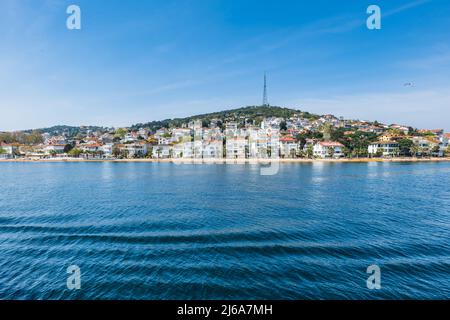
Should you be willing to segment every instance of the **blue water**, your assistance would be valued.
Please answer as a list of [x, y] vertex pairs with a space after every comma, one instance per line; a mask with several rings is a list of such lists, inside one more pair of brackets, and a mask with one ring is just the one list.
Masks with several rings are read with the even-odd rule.
[[[178, 165], [166, 163], [0, 163], [0, 299], [359, 299], [450, 298], [450, 163], [291, 164], [282, 164], [279, 173], [273, 176], [260, 176], [258, 165]], [[366, 268], [374, 263], [381, 268], [381, 290], [368, 290]], [[72, 291], [66, 288], [67, 268], [72, 264], [81, 268], [81, 289]]]

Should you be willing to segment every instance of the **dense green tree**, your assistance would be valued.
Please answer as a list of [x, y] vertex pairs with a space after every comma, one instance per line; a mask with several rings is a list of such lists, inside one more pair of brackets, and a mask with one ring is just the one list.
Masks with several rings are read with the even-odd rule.
[[346, 147], [344, 147], [343, 146], [342, 151], [345, 157], [349, 157], [351, 154], [350, 150]]
[[41, 133], [39, 131], [35, 130], [30, 133], [26, 132], [8, 132], [0, 133], [0, 141], [3, 141], [7, 143], [17, 143], [27, 145], [33, 145], [38, 144], [43, 142], [44, 140]]
[[73, 145], [70, 144], [66, 144], [63, 151], [65, 152], [63, 153], [67, 153], [73, 149]]
[[113, 145], [112, 154], [113, 156], [118, 157], [121, 155], [121, 151], [119, 147], [115, 145], [114, 147]]
[[115, 132], [115, 137], [123, 138], [128, 131], [126, 130], [128, 129], [122, 128], [118, 128]]
[[450, 146], [449, 146], [445, 149], [444, 154], [446, 157], [450, 157]]
[[439, 154], [440, 150], [440, 146], [438, 145], [434, 146], [431, 150], [431, 155]]
[[327, 155], [331, 158], [333, 158], [335, 153], [335, 149], [333, 148], [328, 148], [327, 153]]
[[413, 144], [410, 148], [410, 154], [415, 157], [417, 157], [418, 153], [420, 152], [420, 148], [417, 145]]
[[302, 151], [306, 143], [306, 137], [305, 139], [304, 135], [298, 134], [296, 137], [296, 138], [299, 143], [300, 148]]
[[203, 119], [202, 122], [202, 127], [206, 128], [210, 126], [211, 123], [210, 119]]
[[399, 154], [402, 156], [410, 156], [411, 154], [411, 149], [414, 144], [412, 140], [405, 138], [398, 141], [399, 145]]
[[298, 110], [273, 106], [250, 106], [241, 108], [223, 111], [205, 114], [190, 117], [173, 119], [168, 119], [160, 121], [155, 121], [143, 124], [142, 123], [134, 125], [130, 128], [134, 130], [142, 127], [146, 127], [153, 131], [163, 127], [169, 128], [172, 124], [177, 123], [178, 128], [183, 124], [188, 124], [190, 121], [199, 119], [202, 120], [209, 121], [213, 119], [219, 119], [223, 123], [231, 119], [237, 120], [242, 119], [253, 119], [255, 125], [260, 125], [260, 123], [263, 118], [270, 117], [289, 118], [295, 115], [299, 115], [306, 119], [315, 120], [319, 118], [319, 116]]
[[332, 133], [333, 129], [331, 124], [327, 123], [322, 126], [323, 139], [326, 141], [331, 141], [332, 137]]
[[306, 150], [306, 155], [308, 158], [312, 158], [314, 154], [313, 147], [313, 145], [308, 145], [307, 149]]
[[76, 158], [80, 156], [83, 152], [82, 150], [76, 148], [72, 148], [68, 153], [68, 155], [72, 157], [76, 157]]

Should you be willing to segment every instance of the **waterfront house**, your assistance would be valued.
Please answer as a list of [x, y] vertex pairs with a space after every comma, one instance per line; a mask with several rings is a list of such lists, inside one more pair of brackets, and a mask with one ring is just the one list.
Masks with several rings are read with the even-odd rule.
[[280, 148], [280, 156], [283, 158], [295, 158], [299, 150], [299, 146], [297, 141], [293, 137], [287, 136], [280, 139], [279, 138]]
[[51, 154], [53, 153], [60, 154], [64, 153], [64, 150], [66, 145], [64, 144], [51, 144], [49, 145], [45, 145], [43, 149], [46, 154]]
[[166, 145], [157, 145], [153, 147], [152, 153], [152, 157], [155, 158], [160, 159], [171, 158], [173, 154], [173, 146], [168, 144], [164, 144]]
[[389, 141], [379, 141], [372, 143], [368, 146], [368, 153], [371, 155], [377, 155], [389, 157], [398, 156], [400, 150], [399, 149], [399, 143], [395, 141], [391, 141], [387, 140]]
[[[306, 139], [304, 144], [303, 147], [303, 152], [307, 153], [309, 149], [312, 150], [314, 149], [314, 145], [318, 142], [318, 139], [308, 139], [310, 138]], [[312, 152], [311, 157], [313, 154]]]
[[98, 152], [102, 146], [102, 144], [96, 143], [85, 143], [87, 144], [83, 144], [79, 145], [79, 149], [85, 152], [92, 152], [90, 153]]
[[268, 136], [265, 130], [258, 128], [248, 128], [248, 145], [249, 155], [248, 153], [249, 158], [268, 158]]
[[412, 137], [412, 140], [415, 146], [418, 147], [418, 151], [416, 155], [421, 156], [426, 156], [424, 155], [432, 156], [430, 155], [439, 157], [443, 156], [445, 147], [444, 143], [443, 143], [432, 136], [415, 136], [417, 137]]
[[246, 156], [246, 150], [248, 146], [247, 141], [245, 138], [239, 137], [236, 137], [232, 138], [227, 138], [226, 141], [226, 158], [231, 159], [244, 159]]
[[136, 143], [126, 144], [123, 146], [122, 150], [126, 150], [127, 153], [129, 158], [136, 157], [143, 157], [147, 155], [148, 154], [149, 144], [145, 142], [134, 142]]
[[280, 154], [279, 155], [280, 149], [279, 143], [280, 135], [280, 130], [274, 127], [269, 127], [265, 129], [268, 138], [267, 141], [267, 149], [268, 157], [271, 158], [278, 158]]
[[192, 147], [190, 146], [191, 142], [182, 142], [178, 143], [175, 143], [173, 146], [172, 157], [175, 158], [190, 158], [192, 155]]
[[183, 154], [182, 158], [194, 158], [194, 143], [191, 141], [187, 141], [182, 144], [183, 146]]
[[224, 142], [215, 140], [217, 141], [210, 140], [212, 141], [208, 141], [203, 144], [202, 153], [202, 157], [208, 159], [218, 159], [223, 158], [223, 143]]
[[321, 142], [317, 142], [313, 147], [313, 152], [314, 156], [321, 158], [339, 158], [344, 156], [343, 149], [345, 147], [341, 143], [332, 141], [325, 141]]
[[18, 150], [19, 145], [15, 144], [9, 144], [2, 142], [0, 142], [0, 147], [2, 151], [2, 153], [0, 153], [0, 159], [9, 159], [14, 157]]
[[194, 158], [201, 159], [203, 155], [203, 150], [204, 144], [205, 142], [200, 138], [192, 142], [193, 150], [193, 156]]
[[99, 151], [103, 152], [103, 154], [107, 157], [111, 157], [112, 155], [114, 144], [112, 143], [107, 143], [103, 145], [99, 148]]

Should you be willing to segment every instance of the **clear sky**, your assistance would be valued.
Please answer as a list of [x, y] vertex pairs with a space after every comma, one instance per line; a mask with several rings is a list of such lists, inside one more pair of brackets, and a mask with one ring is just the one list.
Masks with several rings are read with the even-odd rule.
[[[263, 73], [267, 71], [269, 102], [273, 105], [292, 107], [320, 114], [332, 113], [338, 116], [412, 125], [421, 128], [444, 128], [450, 132], [450, 0], [348, 0], [344, 1], [256, 0], [127, 0], [0, 0], [0, 131], [45, 127], [58, 124], [85, 125], [125, 126], [140, 122], [191, 115], [237, 107], [261, 104]], [[382, 30], [368, 30], [366, 26], [366, 9], [371, 4], [380, 5], [382, 12]], [[66, 7], [71, 4], [79, 5], [82, 13], [82, 30], [66, 29]]]

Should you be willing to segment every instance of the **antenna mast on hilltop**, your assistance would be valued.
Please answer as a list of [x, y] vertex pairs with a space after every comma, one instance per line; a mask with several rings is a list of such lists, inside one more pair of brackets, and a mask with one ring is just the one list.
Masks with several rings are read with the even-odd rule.
[[264, 73], [264, 81], [263, 98], [263, 102], [262, 106], [269, 106], [267, 95], [267, 86], [266, 77], [266, 73]]

